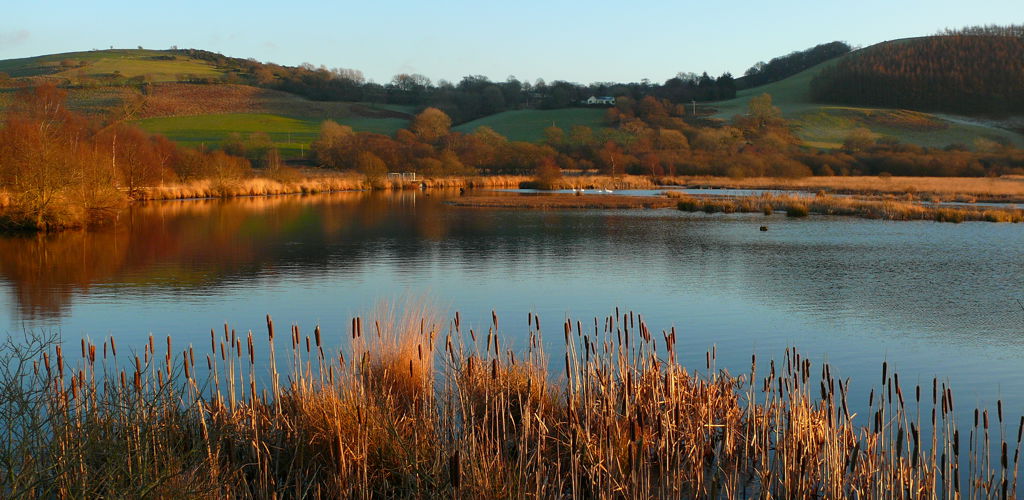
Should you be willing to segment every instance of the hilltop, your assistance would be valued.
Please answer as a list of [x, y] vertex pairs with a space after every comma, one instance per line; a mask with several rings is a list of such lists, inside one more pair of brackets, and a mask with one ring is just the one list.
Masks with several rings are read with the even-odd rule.
[[231, 133], [265, 132], [286, 157], [298, 157], [315, 137], [321, 122], [328, 119], [351, 126], [356, 130], [389, 134], [407, 125], [414, 107], [351, 102], [316, 101], [293, 93], [245, 84], [239, 75], [242, 71], [232, 60], [218, 61], [194, 57], [183, 51], [167, 50], [113, 49], [83, 52], [74, 52], [0, 61], [0, 87], [0, 106], [9, 101], [17, 84], [54, 82], [68, 91], [68, 107], [79, 112], [135, 122], [150, 132], [160, 133], [187, 146], [216, 145]]

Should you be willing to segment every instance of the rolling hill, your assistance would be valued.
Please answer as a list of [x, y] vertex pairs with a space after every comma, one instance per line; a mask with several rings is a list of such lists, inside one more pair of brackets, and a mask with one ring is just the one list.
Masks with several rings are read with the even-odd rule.
[[86, 113], [113, 115], [136, 123], [148, 131], [162, 134], [187, 146], [215, 146], [231, 133], [267, 132], [285, 158], [294, 158], [308, 150], [308, 145], [316, 136], [321, 122], [329, 119], [352, 127], [356, 130], [389, 134], [408, 125], [414, 107], [360, 103], [315, 101], [290, 93], [247, 85], [227, 83], [187, 83], [191, 80], [220, 79], [231, 72], [230, 68], [219, 67], [209, 61], [167, 51], [116, 49], [67, 53], [0, 61], [0, 72], [8, 74], [7, 85], [0, 78], [0, 107], [8, 103], [15, 90], [15, 84], [53, 82], [67, 89], [69, 108]]
[[[872, 48], [868, 47], [820, 64], [783, 80], [739, 91], [736, 98], [708, 104], [715, 109], [713, 117], [726, 120], [745, 111], [750, 98], [766, 93], [772, 96], [773, 104], [780, 108], [786, 118], [794, 122], [798, 134], [807, 145], [828, 148], [838, 147], [853, 129], [866, 128], [877, 134], [896, 138], [903, 142], [933, 147], [943, 147], [953, 144], [972, 146], [978, 138], [1024, 146], [1024, 136], [1003, 127], [1014, 120], [999, 120], [862, 105], [824, 104], [814, 97], [811, 84], [817, 76]], [[904, 43], [915, 39], [885, 43], [890, 45]]]
[[[232, 133], [266, 132], [286, 157], [297, 157], [307, 150], [322, 121], [330, 119], [359, 130], [390, 134], [406, 125], [418, 106], [312, 100], [289, 92], [254, 86], [252, 73], [240, 76], [242, 61], [199, 51], [168, 51], [133, 49], [118, 49], [57, 54], [0, 61], [0, 96], [0, 108], [10, 101], [17, 84], [50, 81], [58, 83], [68, 90], [70, 108], [87, 113], [104, 114], [132, 121], [147, 129], [190, 146], [215, 145]], [[724, 120], [744, 112], [750, 99], [765, 92], [772, 95], [774, 104], [796, 125], [798, 136], [811, 147], [836, 148], [853, 130], [862, 128], [909, 143], [937, 147], [959, 144], [971, 146], [980, 138], [1024, 147], [1024, 136], [1007, 129], [1006, 123], [979, 118], [896, 109], [866, 105], [823, 104], [821, 96], [812, 94], [812, 82], [824, 72], [834, 71], [870, 50], [887, 54], [873, 46], [840, 56], [778, 81], [738, 91], [736, 98], [709, 104], [714, 110], [713, 117]], [[567, 130], [576, 125], [604, 128], [604, 109], [566, 108], [551, 110], [522, 110], [504, 111], [458, 125], [453, 129], [468, 133], [480, 126], [488, 126], [512, 140], [541, 141], [544, 128], [555, 125]], [[888, 48], [909, 41], [886, 42]]]

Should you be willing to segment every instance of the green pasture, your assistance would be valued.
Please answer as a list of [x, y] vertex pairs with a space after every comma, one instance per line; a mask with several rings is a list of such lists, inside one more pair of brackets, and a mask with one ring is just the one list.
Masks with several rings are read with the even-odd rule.
[[[183, 145], [193, 147], [217, 147], [230, 133], [238, 133], [244, 136], [256, 132], [266, 132], [285, 158], [297, 158], [309, 150], [310, 143], [316, 139], [323, 119], [286, 117], [279, 115], [259, 113], [233, 113], [190, 116], [163, 117], [140, 120], [135, 123], [151, 133], [159, 133]], [[380, 133], [390, 135], [399, 129], [407, 126], [408, 121], [395, 118], [382, 118], [345, 117], [334, 119], [339, 123], [350, 126], [355, 130]]]
[[468, 133], [481, 126], [486, 126], [490, 127], [500, 134], [513, 141], [525, 141], [536, 142], [542, 140], [544, 129], [553, 125], [562, 128], [567, 134], [574, 125], [583, 125], [598, 129], [606, 127], [604, 120], [606, 110], [602, 108], [567, 108], [552, 110], [522, 110], [508, 111], [485, 117], [459, 125], [454, 130]]
[[[89, 77], [109, 76], [116, 71], [124, 77], [149, 76], [155, 81], [176, 81], [179, 74], [191, 74], [210, 77], [220, 76], [224, 73], [208, 62], [174, 54], [174, 60], [157, 58], [172, 55], [165, 51], [129, 49], [114, 49], [64, 53], [0, 61], [0, 72], [6, 73], [12, 77], [50, 76], [63, 77], [75, 81], [82, 75]], [[83, 62], [82, 66], [69, 68], [61, 66], [61, 61]]]

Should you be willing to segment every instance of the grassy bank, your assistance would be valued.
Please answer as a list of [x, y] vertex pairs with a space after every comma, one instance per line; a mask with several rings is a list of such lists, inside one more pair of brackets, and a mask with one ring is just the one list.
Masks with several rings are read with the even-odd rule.
[[701, 211], [709, 213], [752, 213], [761, 212], [767, 215], [780, 210], [791, 216], [801, 217], [810, 214], [853, 216], [874, 219], [897, 220], [927, 220], [958, 223], [968, 221], [1007, 222], [1024, 222], [1024, 210], [987, 207], [975, 207], [926, 205], [910, 201], [889, 199], [865, 199], [820, 195], [812, 197], [789, 195], [769, 195], [738, 197], [698, 197], [675, 192], [668, 192], [671, 198], [678, 200], [677, 206], [679, 210], [692, 212]]
[[490, 176], [423, 179], [413, 182], [384, 179], [369, 179], [359, 174], [341, 175], [322, 174], [309, 176], [297, 176], [291, 179], [272, 179], [263, 177], [223, 180], [200, 180], [183, 183], [170, 184], [144, 189], [138, 198], [142, 200], [161, 200], [195, 198], [225, 198], [243, 196], [267, 196], [287, 194], [309, 194], [339, 191], [420, 189], [424, 186], [430, 189], [487, 188], [517, 188], [524, 183], [529, 182], [530, 177], [522, 176]]
[[[308, 171], [303, 173], [275, 179], [260, 177], [241, 179], [213, 180], [200, 180], [183, 183], [176, 183], [142, 189], [139, 199], [150, 200], [219, 197], [254, 196], [374, 189], [387, 190], [426, 188], [430, 189], [517, 188], [533, 186], [534, 177], [516, 175], [426, 178], [412, 182], [384, 179], [369, 179], [359, 174], [339, 174]], [[621, 189], [654, 188], [654, 183], [646, 176], [576, 176], [562, 178], [553, 182], [553, 189], [585, 188], [590, 189]]]
[[926, 201], [989, 202], [1024, 202], [1024, 177], [1015, 176], [999, 177], [923, 177], [847, 176], [817, 176], [794, 179], [776, 178], [749, 178], [737, 179], [726, 177], [697, 176], [693, 177], [670, 177], [657, 179], [663, 185], [716, 188], [798, 190], [815, 192], [825, 191], [830, 193], [876, 195], [888, 194], [903, 195], [909, 194]]
[[[850, 385], [791, 349], [780, 363], [752, 360], [749, 373], [734, 375], [716, 369], [716, 352], [708, 351], [703, 367], [683, 367], [675, 358], [676, 330], [655, 333], [633, 312], [614, 313], [590, 328], [568, 319], [558, 327], [566, 355], [548, 362], [539, 318], [531, 315], [520, 334], [530, 347], [516, 354], [501, 347], [506, 338], [496, 315], [486, 331], [466, 328], [458, 314], [446, 322], [428, 308], [415, 307], [400, 311], [383, 307], [367, 318], [353, 318], [348, 332], [277, 330], [268, 316], [266, 334], [211, 330], [209, 349], [150, 338], [140, 353], [132, 353], [111, 338], [81, 342], [81, 359], [40, 338], [8, 343], [3, 350], [2, 424], [10, 437], [0, 443], [0, 489], [6, 497], [367, 497], [394, 496], [482, 498], [561, 497], [619, 498], [854, 497], [862, 498], [1014, 495], [1022, 428], [999, 412], [961, 428], [956, 423], [952, 390], [936, 379], [923, 387], [901, 386], [899, 376], [882, 364], [882, 388], [865, 405], [848, 401]], [[332, 349], [339, 336], [351, 341], [340, 353]]]

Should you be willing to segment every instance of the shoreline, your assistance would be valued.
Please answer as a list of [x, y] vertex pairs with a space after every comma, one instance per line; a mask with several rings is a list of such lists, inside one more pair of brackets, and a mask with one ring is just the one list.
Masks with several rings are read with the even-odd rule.
[[[1024, 203], [1024, 176], [989, 178], [886, 177], [810, 177], [798, 179], [764, 178], [737, 179], [722, 177], [651, 177], [631, 175], [617, 177], [597, 175], [567, 175], [546, 184], [550, 189], [668, 189], [667, 196], [578, 195], [540, 192], [532, 196], [499, 196], [474, 194], [446, 202], [452, 206], [471, 208], [574, 209], [652, 209], [676, 207], [691, 211], [720, 212], [759, 212], [769, 203], [774, 211], [781, 205], [805, 204], [809, 214], [842, 215], [892, 220], [1024, 222], [1024, 210], [1012, 207], [979, 207], [972, 203]], [[416, 180], [412, 182], [386, 179], [370, 180], [360, 175], [333, 175], [325, 173], [296, 179], [272, 179], [261, 177], [231, 180], [204, 180], [140, 189], [126, 204], [166, 201], [206, 200], [371, 191], [512, 189], [538, 186], [535, 177], [518, 175], [459, 177]], [[8, 226], [0, 233], [51, 232], [104, 225], [104, 217], [112, 217], [110, 208], [95, 216], [67, 223], [46, 223], [42, 228], [18, 222], [10, 194], [0, 192], [0, 208], [8, 211]], [[787, 193], [744, 197], [672, 193], [671, 188], [686, 188], [779, 190]], [[794, 194], [816, 193], [816, 197], [794, 200]], [[959, 205], [931, 206], [927, 203], [963, 203]], [[839, 198], [834, 194], [853, 195]], [[763, 196], [775, 197], [766, 201]]]

